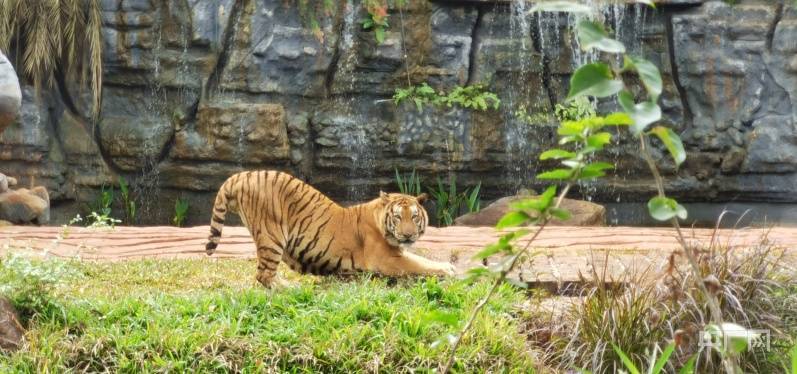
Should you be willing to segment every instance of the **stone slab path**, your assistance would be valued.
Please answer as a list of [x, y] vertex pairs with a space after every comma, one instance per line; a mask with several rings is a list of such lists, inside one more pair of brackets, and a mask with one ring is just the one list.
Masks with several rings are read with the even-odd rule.
[[[673, 230], [665, 228], [611, 227], [547, 227], [534, 244], [535, 252], [531, 265], [523, 268], [516, 276], [524, 281], [548, 288], [560, 288], [568, 283], [579, 282], [582, 275], [588, 277], [594, 270], [601, 274], [605, 271], [609, 281], [618, 281], [627, 270], [651, 270], [650, 274], [655, 274], [665, 267], [670, 254], [679, 249]], [[204, 246], [209, 230], [207, 226], [186, 228], [164, 227], [118, 227], [112, 230], [77, 227], [52, 227], [9, 226], [0, 228], [0, 254], [16, 251], [27, 251], [42, 255], [89, 260], [119, 260], [149, 258], [206, 258]], [[461, 273], [478, 264], [470, 258], [486, 245], [496, 241], [500, 233], [489, 227], [451, 227], [447, 228], [429, 228], [424, 236], [416, 243], [414, 251], [429, 258], [455, 263]], [[797, 228], [773, 228], [768, 230], [757, 229], [719, 230], [713, 240], [735, 251], [742, 251], [760, 243], [764, 236], [772, 244], [786, 249], [790, 265], [797, 264]], [[214, 258], [255, 258], [254, 246], [247, 230], [242, 227], [225, 227], [221, 243]], [[685, 234], [690, 243], [706, 246], [711, 242], [714, 231], [706, 229], [685, 229]]]

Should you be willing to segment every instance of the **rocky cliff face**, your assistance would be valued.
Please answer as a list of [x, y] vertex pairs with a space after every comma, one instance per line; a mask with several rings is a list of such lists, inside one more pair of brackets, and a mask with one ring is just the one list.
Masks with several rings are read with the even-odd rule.
[[[532, 114], [552, 113], [554, 104], [565, 96], [568, 80], [576, 65], [591, 58], [574, 46], [567, 14], [524, 15], [530, 4], [493, 1], [411, 1], [407, 10], [392, 9], [385, 42], [377, 46], [373, 32], [360, 28], [361, 6], [341, 1], [315, 32], [293, 3], [277, 0], [104, 0], [104, 85], [100, 120], [91, 121], [84, 93], [67, 83], [37, 97], [24, 87], [21, 119], [0, 135], [2, 173], [18, 177], [22, 186], [31, 178], [50, 188], [55, 221], [70, 216], [94, 200], [101, 184], [115, 184], [119, 175], [130, 181], [141, 205], [141, 223], [167, 223], [176, 197], [191, 200], [189, 223], [205, 223], [216, 188], [231, 174], [243, 169], [276, 168], [293, 172], [341, 201], [371, 198], [380, 188], [392, 190], [394, 169], [417, 170], [431, 183], [436, 176], [456, 171], [460, 185], [482, 181], [487, 197], [512, 194], [520, 187], [539, 187], [531, 177], [540, 166], [535, 156], [555, 139], [551, 123], [523, 123], [514, 113], [522, 107]], [[732, 7], [721, 1], [664, 1], [655, 12], [638, 6], [607, 6], [602, 15], [632, 51], [658, 63], [665, 78], [665, 121], [680, 131], [689, 151], [688, 163], [680, 170], [669, 169], [670, 190], [691, 201], [724, 201], [797, 202], [797, 12], [792, 2], [744, 0]], [[395, 90], [408, 82], [427, 82], [440, 89], [482, 82], [503, 99], [500, 111], [473, 112], [455, 108], [427, 108], [419, 112], [413, 105], [395, 106], [390, 99]], [[612, 157], [619, 165], [620, 175], [581, 189], [580, 193], [605, 201], [643, 201], [654, 189], [632, 145], [621, 145]]]

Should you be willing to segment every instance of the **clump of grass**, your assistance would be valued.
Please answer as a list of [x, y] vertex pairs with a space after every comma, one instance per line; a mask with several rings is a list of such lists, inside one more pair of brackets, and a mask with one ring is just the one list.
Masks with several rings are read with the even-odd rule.
[[[768, 330], [772, 339], [769, 350], [753, 347], [744, 352], [739, 363], [744, 372], [780, 372], [786, 367], [787, 352], [797, 336], [797, 324], [793, 316], [797, 316], [797, 272], [784, 261], [785, 250], [772, 244], [764, 236], [756, 246], [746, 249], [734, 249], [729, 246], [716, 243], [699, 254], [698, 259], [704, 283], [712, 290], [719, 301], [723, 320], [736, 323], [747, 328]], [[680, 347], [681, 359], [690, 354], [698, 354], [696, 369], [700, 372], [719, 370], [721, 363], [716, 353], [699, 347], [694, 331], [710, 322], [706, 303], [695, 288], [695, 283], [688, 272], [682, 271], [676, 266], [671, 266], [666, 282], [668, 306], [673, 317], [671, 331], [674, 336], [685, 333], [694, 339], [686, 339]]]
[[[610, 373], [625, 368], [613, 343], [638, 366], [645, 366], [652, 352], [673, 342], [678, 346], [667, 366], [672, 372], [682, 367], [694, 356], [696, 373], [723, 371], [718, 353], [700, 345], [699, 339], [704, 327], [712, 322], [704, 296], [695, 285], [692, 275], [674, 254], [666, 271], [657, 281], [651, 281], [650, 270], [634, 273], [618, 281], [626, 286], [606, 287], [606, 278], [594, 272], [580, 295], [557, 315], [530, 314], [525, 327], [530, 337], [542, 351], [541, 357], [545, 364], [560, 370], [587, 369], [594, 373]], [[788, 351], [797, 336], [797, 274], [783, 259], [784, 250], [772, 245], [764, 237], [758, 245], [743, 251], [714, 243], [708, 248], [699, 252], [701, 275], [714, 291], [720, 303], [723, 321], [736, 323], [749, 329], [768, 329], [772, 337], [769, 351], [753, 347], [744, 352], [739, 361], [743, 372], [781, 372], [788, 367]]]
[[66, 279], [79, 276], [65, 261], [44, 261], [32, 259], [18, 254], [12, 254], [0, 259], [0, 294], [8, 298], [18, 311], [21, 319], [25, 324], [32, 319], [47, 319], [58, 318], [63, 315], [63, 308], [55, 296], [57, 283]]
[[[427, 322], [427, 314], [442, 310], [460, 316], [484, 291], [486, 284], [467, 286], [458, 282], [433, 278], [395, 280], [364, 275], [347, 280], [337, 278], [299, 277], [287, 271], [282, 275], [294, 282], [295, 286], [276, 291], [266, 291], [254, 281], [255, 262], [243, 260], [147, 260], [110, 263], [68, 263], [80, 277], [62, 279], [55, 285], [53, 293], [62, 305], [65, 318], [49, 319], [35, 315], [30, 319], [27, 348], [0, 359], [0, 371], [27, 372], [49, 371], [212, 372], [405, 372], [432, 371], [446, 354], [446, 347], [432, 345], [444, 332], [443, 328]], [[509, 287], [502, 287], [496, 299], [488, 305], [488, 313], [477, 321], [473, 335], [457, 354], [462, 371], [527, 371], [532, 362], [511, 310], [523, 296]]]

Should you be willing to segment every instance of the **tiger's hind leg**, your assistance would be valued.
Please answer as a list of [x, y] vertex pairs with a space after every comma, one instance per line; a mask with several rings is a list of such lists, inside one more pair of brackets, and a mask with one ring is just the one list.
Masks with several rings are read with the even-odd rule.
[[283, 250], [279, 245], [261, 234], [256, 240], [257, 248], [257, 272], [256, 277], [257, 281], [267, 288], [273, 288], [276, 286], [280, 286], [282, 282], [278, 279], [277, 270], [282, 258]]

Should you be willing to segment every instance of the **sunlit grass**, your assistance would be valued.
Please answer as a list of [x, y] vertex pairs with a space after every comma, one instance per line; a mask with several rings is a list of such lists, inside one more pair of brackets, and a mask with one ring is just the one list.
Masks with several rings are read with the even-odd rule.
[[[254, 281], [255, 264], [252, 260], [153, 260], [106, 263], [68, 263], [69, 271], [47, 292], [51, 301], [39, 310], [33, 307], [25, 318], [29, 327], [27, 347], [16, 353], [0, 357], [0, 372], [27, 372], [60, 371], [191, 372], [427, 372], [435, 369], [447, 352], [447, 344], [433, 345], [446, 332], [442, 326], [427, 322], [427, 315], [435, 311], [450, 312], [463, 317], [485, 291], [486, 284], [466, 285], [455, 281], [432, 278], [394, 280], [364, 275], [347, 280], [292, 275], [289, 271], [282, 272], [295, 286], [276, 291], [267, 291]], [[532, 363], [524, 338], [519, 333], [513, 308], [524, 296], [509, 287], [503, 287], [458, 353], [458, 372], [532, 372]], [[32, 261], [31, 267], [48, 265]]]

